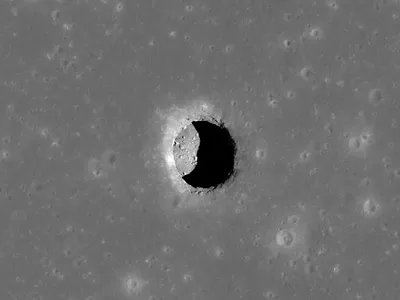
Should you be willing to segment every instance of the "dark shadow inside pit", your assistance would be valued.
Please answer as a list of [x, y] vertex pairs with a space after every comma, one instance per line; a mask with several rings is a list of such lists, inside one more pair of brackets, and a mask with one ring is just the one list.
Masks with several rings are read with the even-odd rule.
[[192, 124], [198, 134], [200, 142], [197, 153], [197, 163], [193, 170], [188, 174], [182, 177], [186, 183], [195, 188], [211, 189], [216, 188], [224, 184], [234, 172], [236, 151], [236, 145], [227, 128], [207, 121], [193, 121]]

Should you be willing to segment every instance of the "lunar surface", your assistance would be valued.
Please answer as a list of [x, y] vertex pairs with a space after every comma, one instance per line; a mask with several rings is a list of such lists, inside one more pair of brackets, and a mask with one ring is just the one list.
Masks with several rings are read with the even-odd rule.
[[398, 126], [400, 115], [400, 0], [259, 0], [249, 1], [219, 0], [3, 0], [0, 6], [0, 300], [240, 300], [398, 300], [400, 296], [400, 136]]

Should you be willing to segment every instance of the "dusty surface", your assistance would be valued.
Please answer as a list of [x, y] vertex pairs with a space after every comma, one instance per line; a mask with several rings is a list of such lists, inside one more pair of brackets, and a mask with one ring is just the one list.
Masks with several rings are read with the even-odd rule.
[[[400, 3], [396, 0], [345, 1], [335, 0], [265, 0], [261, 1], [205, 0], [131, 0], [3, 0], [0, 6], [0, 299], [53, 300], [154, 300], [158, 299], [207, 300], [227, 299], [336, 300], [364, 299], [399, 300], [400, 194], [399, 109], [400, 79]], [[224, 120], [238, 142], [238, 177], [224, 190], [207, 197], [189, 196], [170, 160], [171, 149], [167, 147], [180, 126], [203, 109]], [[281, 247], [276, 235], [282, 228], [296, 234], [293, 247]]]

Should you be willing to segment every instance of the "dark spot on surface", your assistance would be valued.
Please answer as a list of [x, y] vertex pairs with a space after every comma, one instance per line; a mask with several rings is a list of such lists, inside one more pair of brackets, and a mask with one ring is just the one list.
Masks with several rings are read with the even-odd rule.
[[283, 18], [286, 22], [290, 22], [293, 18], [293, 14], [291, 13], [284, 13]]
[[296, 47], [295, 41], [293, 41], [289, 39], [285, 39], [283, 42], [284, 50], [287, 51], [294, 51]]
[[11, 136], [6, 136], [2, 138], [2, 143], [3, 145], [7, 145], [11, 143], [13, 139], [12, 138]]
[[310, 38], [317, 40], [321, 40], [323, 37], [323, 30], [320, 28], [316, 27], [312, 28], [310, 26], [308, 34]]
[[191, 125], [186, 130], [188, 131], [185, 138], [180, 138], [176, 143], [174, 147], [174, 158], [179, 172], [182, 176], [182, 179], [189, 185], [194, 188], [209, 189], [214, 189], [222, 185], [233, 175], [234, 171], [236, 151], [236, 145], [229, 132], [224, 126], [206, 121], [193, 121]]
[[117, 154], [115, 153], [110, 153], [109, 158], [108, 156], [108, 161], [110, 165], [114, 165], [117, 159]]

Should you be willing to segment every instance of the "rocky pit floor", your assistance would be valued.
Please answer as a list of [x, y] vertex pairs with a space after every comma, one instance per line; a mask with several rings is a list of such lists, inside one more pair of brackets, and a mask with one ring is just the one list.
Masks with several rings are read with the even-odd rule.
[[[80, 0], [2, 0], [0, 8], [0, 300], [219, 300], [223, 299], [272, 300], [400, 300], [400, 141], [400, 1], [396, 0], [252, 0]], [[206, 109], [226, 124], [238, 145], [237, 175], [228, 186], [206, 197], [191, 196], [175, 170], [169, 147], [179, 125]]]

